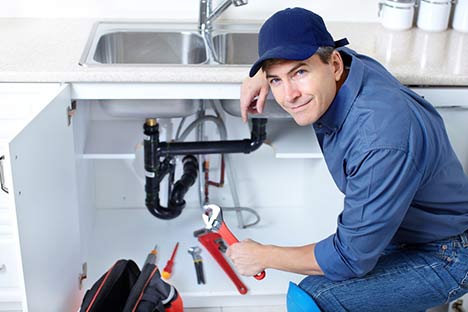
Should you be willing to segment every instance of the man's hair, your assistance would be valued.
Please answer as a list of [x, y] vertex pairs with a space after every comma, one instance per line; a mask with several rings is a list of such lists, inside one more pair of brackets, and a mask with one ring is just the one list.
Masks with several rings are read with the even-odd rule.
[[[314, 54], [318, 55], [320, 59], [324, 64], [328, 64], [330, 60], [332, 54], [335, 49], [334, 47], [327, 46], [323, 46], [318, 48], [316, 52]], [[268, 59], [263, 62], [261, 67], [264, 72], [268, 67], [281, 63], [285, 61], [284, 59]]]

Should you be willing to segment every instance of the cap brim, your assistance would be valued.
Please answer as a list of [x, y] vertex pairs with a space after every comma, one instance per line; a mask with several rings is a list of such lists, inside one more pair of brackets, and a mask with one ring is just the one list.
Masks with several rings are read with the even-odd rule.
[[[255, 76], [255, 75], [262, 66], [264, 61], [270, 59], [300, 60], [305, 60], [312, 56], [317, 50], [320, 46], [302, 45], [295, 45], [293, 46], [282, 46], [276, 47], [265, 52], [253, 65], [250, 70], [249, 75], [251, 77]], [[334, 48], [342, 47], [349, 44], [347, 38], [343, 38], [334, 42]]]
[[307, 59], [313, 55], [317, 50], [319, 46], [301, 45], [297, 45], [293, 46], [279, 46], [269, 50], [264, 53], [252, 66], [250, 70], [249, 75], [251, 77], [255, 76], [255, 75], [262, 66], [264, 61], [270, 59], [298, 60], [303, 60]]

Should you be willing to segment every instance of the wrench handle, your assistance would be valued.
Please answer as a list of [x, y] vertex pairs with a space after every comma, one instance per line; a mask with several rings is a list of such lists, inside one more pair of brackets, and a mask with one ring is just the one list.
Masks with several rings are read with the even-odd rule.
[[202, 245], [206, 248], [223, 270], [228, 276], [234, 284], [238, 290], [240, 294], [244, 295], [248, 292], [247, 288], [239, 278], [235, 272], [227, 261], [222, 254], [216, 241], [223, 237], [218, 233], [213, 232], [209, 232], [198, 236], [198, 239]]
[[[223, 221], [221, 225], [219, 228], [218, 232], [225, 242], [230, 246], [235, 243], [238, 243], [239, 241], [229, 229]], [[253, 276], [255, 279], [260, 280], [264, 279], [266, 275], [265, 271], [263, 271]]]
[[263, 272], [258, 273], [255, 275], [254, 276], [255, 279], [260, 280], [264, 279], [266, 275], [265, 271], [261, 271]]
[[226, 225], [225, 222], [222, 222], [221, 226], [219, 228], [218, 232], [225, 242], [230, 246], [234, 244], [239, 242], [239, 241], [233, 234]]

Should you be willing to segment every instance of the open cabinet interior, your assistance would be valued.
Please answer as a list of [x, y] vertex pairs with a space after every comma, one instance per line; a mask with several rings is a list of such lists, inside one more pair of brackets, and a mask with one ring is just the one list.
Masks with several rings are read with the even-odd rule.
[[[197, 285], [192, 257], [187, 251], [190, 246], [202, 246], [193, 235], [194, 231], [203, 227], [201, 204], [199, 188], [204, 186], [204, 176], [191, 187], [185, 198], [187, 205], [180, 216], [172, 220], [160, 220], [151, 215], [145, 207], [145, 176], [143, 160], [143, 124], [145, 119], [140, 116], [118, 117], [109, 115], [97, 101], [78, 101], [76, 113], [73, 120], [74, 131], [80, 228], [83, 256], [82, 261], [87, 263], [88, 277], [85, 282], [85, 288], [89, 288], [115, 261], [122, 258], [135, 260], [141, 267], [147, 255], [154, 246], [158, 244], [158, 265], [163, 269], [176, 243], [180, 243], [170, 281], [180, 291], [186, 307], [204, 307], [211, 306], [283, 304], [289, 281], [299, 281], [302, 277], [298, 275], [267, 270], [267, 276], [262, 282], [250, 277], [240, 277], [249, 290], [246, 296], [240, 297], [234, 285], [206, 250], [202, 252], [206, 281], [206, 285]], [[209, 187], [209, 202], [225, 207], [246, 207], [254, 209], [261, 218], [260, 223], [242, 230], [236, 211], [227, 211], [224, 215], [227, 224], [239, 239], [250, 238], [266, 244], [294, 245], [311, 243], [333, 233], [335, 221], [341, 206], [341, 196], [334, 185], [323, 161], [315, 158], [299, 159], [277, 158], [273, 148], [266, 143], [252, 154], [230, 154], [226, 162], [225, 183], [222, 188]], [[231, 140], [250, 138], [249, 126], [236, 117], [232, 117], [219, 110], [227, 129], [227, 138]], [[160, 141], [169, 141], [175, 138], [181, 118], [158, 119], [161, 131]], [[210, 162], [209, 179], [217, 182], [220, 178], [220, 155], [199, 156]], [[213, 122], [204, 123], [203, 140], [220, 140], [220, 134]], [[167, 206], [167, 183], [166, 178], [161, 185], [161, 205]], [[256, 217], [248, 211], [243, 211], [242, 215], [245, 225], [254, 222]], [[176, 157], [177, 161], [175, 179], [181, 176], [181, 157]], [[197, 114], [187, 116], [181, 132], [196, 118]], [[196, 129], [187, 136], [186, 141], [196, 140], [198, 134]], [[206, 115], [216, 114], [210, 105], [206, 105]], [[230, 184], [234, 180], [237, 196], [232, 194]]]

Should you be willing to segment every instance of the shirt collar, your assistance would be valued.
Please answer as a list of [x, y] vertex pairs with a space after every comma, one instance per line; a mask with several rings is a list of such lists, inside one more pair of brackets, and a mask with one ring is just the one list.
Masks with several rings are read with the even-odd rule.
[[358, 58], [354, 57], [353, 51], [344, 48], [339, 50], [341, 54], [344, 53], [351, 58], [351, 65], [347, 77], [345, 81], [338, 91], [333, 101], [327, 111], [313, 125], [316, 132], [324, 132], [329, 134], [340, 129], [346, 118], [362, 85], [364, 73], [364, 65]]

